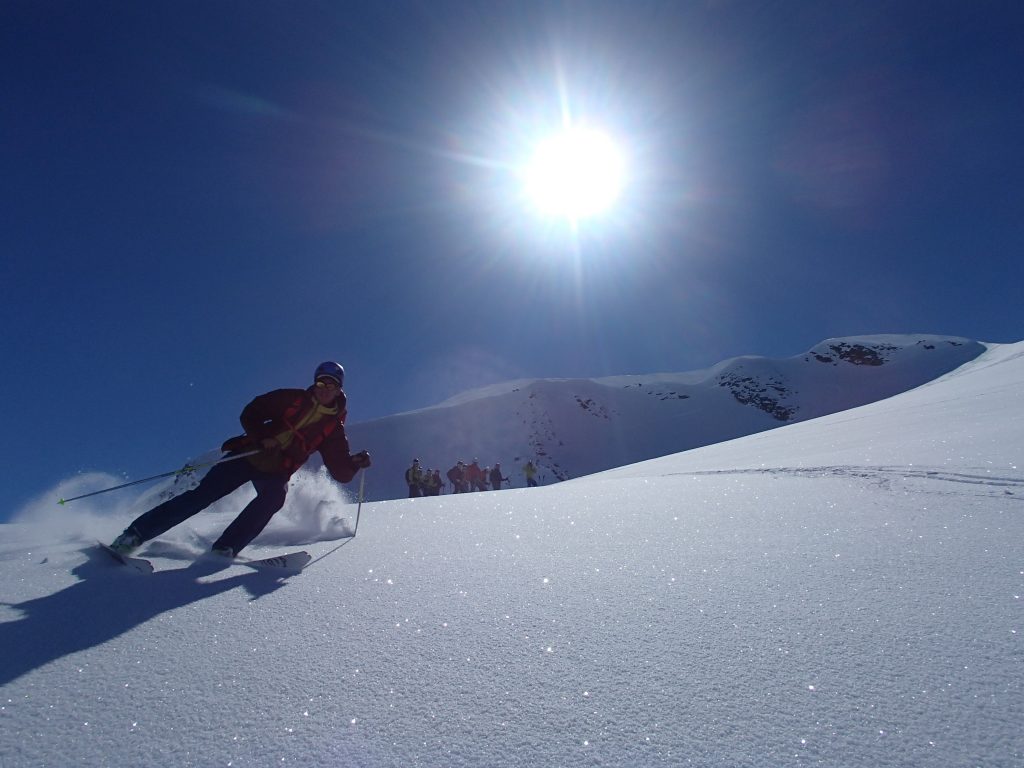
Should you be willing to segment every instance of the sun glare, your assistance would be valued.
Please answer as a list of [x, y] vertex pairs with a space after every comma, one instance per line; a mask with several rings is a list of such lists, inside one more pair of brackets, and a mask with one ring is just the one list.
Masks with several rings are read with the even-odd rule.
[[611, 139], [602, 132], [587, 128], [574, 128], [546, 139], [538, 144], [524, 174], [524, 189], [527, 199], [542, 215], [563, 217], [574, 220], [593, 217], [605, 212], [614, 204], [619, 195], [622, 183], [623, 165], [621, 154]]

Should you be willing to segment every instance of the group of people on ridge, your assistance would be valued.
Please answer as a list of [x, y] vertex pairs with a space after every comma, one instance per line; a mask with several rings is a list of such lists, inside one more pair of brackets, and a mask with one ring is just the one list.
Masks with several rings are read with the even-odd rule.
[[[500, 490], [502, 483], [510, 482], [510, 478], [503, 476], [500, 463], [496, 462], [492, 467], [480, 467], [477, 458], [470, 463], [459, 461], [447, 471], [446, 476], [451, 488], [451, 493], [462, 493], [492, 490]], [[423, 469], [417, 457], [405, 473], [405, 480], [409, 490], [409, 498], [440, 495], [446, 486], [439, 469]], [[530, 460], [523, 468], [528, 487], [537, 487], [536, 477], [537, 470]]]

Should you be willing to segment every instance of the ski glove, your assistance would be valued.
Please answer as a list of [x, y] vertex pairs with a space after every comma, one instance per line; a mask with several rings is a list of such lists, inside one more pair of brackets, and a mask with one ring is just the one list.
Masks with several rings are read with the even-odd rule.
[[369, 453], [364, 450], [351, 456], [352, 462], [356, 467], [365, 469], [371, 466], [371, 461]]

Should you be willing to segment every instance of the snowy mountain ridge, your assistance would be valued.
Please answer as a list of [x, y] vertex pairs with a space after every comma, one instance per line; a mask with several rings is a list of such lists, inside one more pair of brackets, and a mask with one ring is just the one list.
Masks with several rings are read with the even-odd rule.
[[979, 342], [958, 337], [927, 335], [873, 335], [827, 339], [804, 353], [784, 360], [744, 355], [698, 371], [617, 376], [592, 379], [522, 379], [468, 391], [432, 407], [371, 421], [351, 424], [348, 429], [352, 445], [370, 449], [375, 463], [369, 499], [401, 498], [407, 495], [403, 472], [418, 457], [423, 467], [441, 469], [442, 476], [457, 461], [478, 459], [481, 467], [499, 463], [514, 487], [524, 485], [519, 468], [530, 459], [540, 468], [542, 481], [550, 483], [730, 439], [852, 408], [922, 385], [980, 355], [986, 347]]

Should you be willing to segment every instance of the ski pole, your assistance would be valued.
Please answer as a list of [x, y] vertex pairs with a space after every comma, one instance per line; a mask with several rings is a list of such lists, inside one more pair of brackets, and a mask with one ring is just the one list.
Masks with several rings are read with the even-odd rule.
[[366, 469], [363, 468], [360, 481], [356, 523], [353, 531], [352, 538], [355, 538], [358, 528], [359, 520], [364, 493], [365, 478], [366, 474]]
[[222, 458], [214, 461], [195, 464], [188, 464], [177, 470], [156, 475], [97, 491], [65, 499], [61, 498], [57, 503], [62, 506], [69, 502], [82, 499], [112, 491], [167, 477], [189, 474], [198, 469], [232, 461], [258, 453], [259, 449]]

